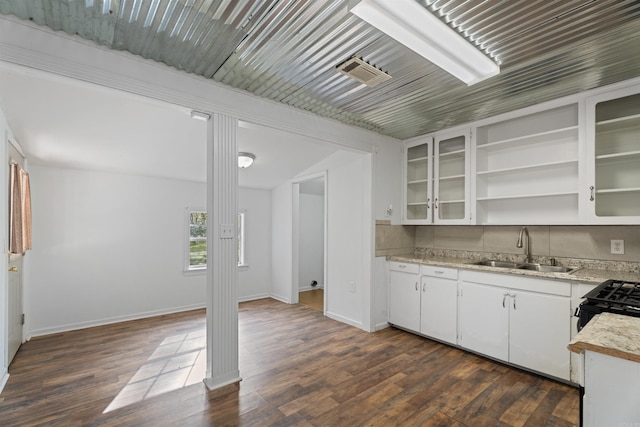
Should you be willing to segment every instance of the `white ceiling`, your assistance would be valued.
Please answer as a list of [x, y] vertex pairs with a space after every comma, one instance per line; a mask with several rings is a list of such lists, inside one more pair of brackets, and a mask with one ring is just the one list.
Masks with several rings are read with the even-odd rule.
[[[191, 119], [189, 109], [98, 86], [45, 73], [2, 65], [0, 69], [0, 105], [15, 136], [30, 163], [204, 182], [206, 181], [206, 122]], [[321, 160], [338, 151], [337, 147], [314, 139], [240, 121], [238, 132], [238, 150], [256, 154], [256, 160], [250, 168], [239, 170], [239, 185], [243, 187], [270, 189], [295, 176]]]

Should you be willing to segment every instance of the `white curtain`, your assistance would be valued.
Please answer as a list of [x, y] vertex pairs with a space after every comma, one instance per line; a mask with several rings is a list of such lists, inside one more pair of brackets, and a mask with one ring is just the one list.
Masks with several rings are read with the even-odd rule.
[[9, 237], [9, 252], [16, 254], [23, 254], [31, 248], [31, 201], [29, 175], [18, 165], [13, 162], [10, 166], [10, 176]]

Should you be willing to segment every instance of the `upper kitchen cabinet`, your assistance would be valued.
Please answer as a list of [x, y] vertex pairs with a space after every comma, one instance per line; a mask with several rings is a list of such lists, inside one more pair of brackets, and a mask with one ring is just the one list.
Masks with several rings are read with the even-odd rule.
[[578, 224], [580, 220], [579, 211], [579, 179], [580, 161], [579, 126], [579, 103], [565, 105], [479, 126], [476, 131], [475, 146], [475, 223], [483, 225], [528, 224]]
[[433, 146], [433, 138], [427, 137], [410, 143], [406, 143], [404, 147], [404, 157], [405, 161], [404, 166], [405, 171], [404, 176], [404, 198], [403, 223], [410, 224], [423, 224], [432, 222], [432, 197], [433, 187], [432, 183], [433, 175], [432, 168]]
[[470, 186], [469, 176], [470, 160], [470, 132], [468, 128], [459, 131], [436, 134], [435, 138], [423, 137], [405, 143], [404, 205], [403, 224], [470, 224], [469, 194]]
[[631, 90], [627, 89], [616, 91], [587, 99], [587, 182], [584, 189], [586, 195], [583, 199], [586, 205], [587, 219], [588, 223], [615, 224], [640, 224], [640, 86]]
[[460, 131], [437, 134], [434, 143], [434, 173], [436, 178], [434, 182], [434, 223], [447, 224], [469, 224], [471, 216], [469, 207], [470, 181], [470, 132], [468, 128]]

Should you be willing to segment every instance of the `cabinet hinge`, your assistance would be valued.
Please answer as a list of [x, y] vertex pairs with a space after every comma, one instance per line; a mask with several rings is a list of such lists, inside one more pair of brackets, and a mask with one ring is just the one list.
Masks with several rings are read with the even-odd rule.
[[24, 325], [25, 323], [25, 314], [23, 314], [25, 313], [21, 314], [21, 325]]

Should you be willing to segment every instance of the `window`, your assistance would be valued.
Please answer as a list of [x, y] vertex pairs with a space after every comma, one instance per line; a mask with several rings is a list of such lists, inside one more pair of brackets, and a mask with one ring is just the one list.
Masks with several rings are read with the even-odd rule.
[[[187, 209], [188, 235], [188, 243], [185, 258], [185, 270], [190, 271], [205, 270], [207, 263], [207, 213], [203, 210]], [[238, 267], [247, 267], [245, 248], [245, 217], [246, 213], [238, 213], [237, 222], [237, 251]]]
[[187, 270], [193, 270], [206, 269], [207, 245], [207, 213], [203, 211], [193, 211], [189, 210], [189, 232], [188, 257]]

